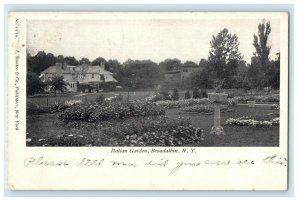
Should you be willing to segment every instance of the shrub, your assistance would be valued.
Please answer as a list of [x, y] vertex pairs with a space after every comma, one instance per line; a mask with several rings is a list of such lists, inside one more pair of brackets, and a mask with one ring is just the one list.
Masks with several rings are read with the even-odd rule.
[[225, 125], [234, 126], [250, 126], [264, 128], [269, 128], [273, 126], [278, 126], [280, 122], [280, 121], [279, 117], [274, 118], [269, 121], [265, 120], [259, 121], [249, 117], [240, 117], [242, 118], [233, 119], [235, 118], [230, 118], [226, 120]]
[[26, 104], [26, 113], [28, 114], [32, 114], [47, 113], [51, 112], [51, 108], [49, 107], [44, 106], [40, 106], [37, 104], [31, 101], [27, 101]]
[[[210, 113], [214, 112], [214, 106], [212, 105], [192, 105], [194, 106], [189, 106], [182, 109], [182, 111], [189, 112], [206, 113]], [[221, 109], [220, 107], [221, 112], [227, 111], [231, 111], [233, 110], [229, 110], [227, 105], [221, 105]]]
[[200, 95], [198, 88], [195, 87], [193, 91], [193, 97], [194, 99], [201, 98]]
[[[194, 128], [188, 120], [180, 118], [176, 119], [172, 119], [160, 116], [161, 117], [148, 117], [127, 119], [121, 122], [108, 123], [104, 126], [98, 123], [89, 123], [85, 122], [75, 123], [75, 134], [59, 136], [50, 136], [44, 139], [39, 139], [33, 136], [27, 135], [27, 145], [30, 146], [179, 146], [199, 144], [204, 140], [204, 132], [199, 128]], [[74, 128], [74, 124], [70, 125]]]
[[83, 121], [92, 122], [105, 121], [117, 119], [122, 119], [132, 117], [149, 116], [153, 116], [162, 115], [166, 112], [160, 107], [153, 103], [147, 102], [137, 101], [127, 102], [125, 103], [112, 101], [114, 102], [105, 102], [101, 105], [97, 104], [75, 105], [69, 108], [64, 111], [59, 115], [59, 119], [65, 122], [74, 121]]
[[200, 98], [207, 98], [208, 96], [207, 92], [205, 90], [201, 90], [199, 94], [200, 96]]
[[190, 99], [191, 97], [191, 95], [189, 91], [186, 91], [185, 94], [185, 99]]
[[209, 104], [209, 100], [206, 98], [202, 98], [204, 99], [186, 99], [174, 101], [168, 101], [170, 100], [164, 101], [159, 101], [155, 102], [155, 104], [164, 108], [168, 109], [175, 108], [179, 108], [193, 105], [202, 104]]
[[103, 103], [105, 100], [105, 98], [103, 94], [101, 94], [96, 97], [95, 102], [97, 102], [99, 104], [103, 104]]
[[171, 95], [171, 99], [174, 100], [178, 100], [179, 98], [179, 94], [177, 89], [175, 88], [174, 88]]
[[123, 95], [119, 94], [116, 96], [116, 100], [118, 101], [122, 101], [123, 99]]

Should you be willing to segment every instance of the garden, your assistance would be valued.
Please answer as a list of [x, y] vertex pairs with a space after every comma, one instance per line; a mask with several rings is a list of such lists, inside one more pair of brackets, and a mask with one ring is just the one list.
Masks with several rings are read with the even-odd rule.
[[[171, 98], [174, 91], [168, 94], [170, 98], [163, 99], [153, 98], [155, 96], [162, 95], [157, 93], [137, 100], [126, 100], [121, 94], [109, 97], [101, 95], [90, 97], [87, 103], [83, 99], [79, 99], [70, 97], [63, 103], [56, 102], [47, 106], [31, 99], [27, 101], [27, 127], [26, 140], [27, 146], [204, 146], [279, 146], [279, 96], [274, 94], [234, 96], [229, 98], [220, 105], [221, 119], [221, 125], [224, 127], [225, 135], [213, 135], [209, 133], [214, 122], [214, 105], [205, 95], [198, 98], [179, 96], [175, 100]], [[247, 101], [256, 100], [256, 107], [249, 107]]]

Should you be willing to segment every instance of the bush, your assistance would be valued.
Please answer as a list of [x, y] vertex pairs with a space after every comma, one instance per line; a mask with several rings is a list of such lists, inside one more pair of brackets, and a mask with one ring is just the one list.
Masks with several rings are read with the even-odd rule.
[[26, 113], [28, 114], [32, 114], [47, 113], [51, 112], [51, 108], [49, 107], [44, 106], [40, 106], [37, 104], [31, 101], [27, 101], [26, 104]]
[[101, 105], [97, 104], [75, 105], [69, 108], [64, 111], [59, 115], [59, 119], [65, 122], [74, 121], [80, 121], [95, 122], [113, 120], [118, 119], [122, 119], [131, 117], [150, 116], [154, 116], [166, 114], [165, 113], [164, 109], [160, 107], [153, 103], [147, 102], [137, 101], [127, 102], [125, 103], [112, 101], [114, 102], [105, 102]]
[[204, 104], [209, 104], [209, 100], [206, 98], [202, 98], [204, 99], [186, 99], [174, 101], [166, 100], [168, 101], [159, 101], [155, 102], [155, 104], [161, 107], [168, 109], [175, 108], [179, 108], [193, 105]]
[[33, 136], [27, 135], [27, 146], [178, 146], [193, 145], [201, 143], [204, 139], [204, 132], [199, 128], [194, 128], [188, 120], [180, 118], [176, 119], [172, 119], [160, 116], [161, 117], [148, 117], [127, 119], [121, 122], [107, 123], [104, 127], [103, 124], [82, 122], [79, 123], [75, 122], [75, 124], [71, 123], [72, 128], [77, 129], [73, 132], [77, 134], [58, 136], [50, 136], [44, 139], [39, 139]]
[[186, 91], [185, 94], [185, 99], [190, 99], [191, 97], [191, 95], [189, 91]]
[[99, 104], [103, 104], [105, 100], [105, 98], [103, 94], [99, 95], [96, 97], [95, 102], [97, 102]]
[[198, 88], [195, 87], [193, 91], [193, 97], [194, 99], [201, 98]]
[[200, 98], [207, 98], [208, 96], [207, 92], [205, 90], [201, 90], [199, 94], [200, 96]]
[[264, 128], [269, 128], [273, 126], [278, 126], [280, 122], [280, 121], [279, 117], [274, 118], [269, 121], [266, 120], [260, 121], [254, 119], [249, 117], [240, 117], [242, 118], [233, 119], [235, 118], [230, 118], [226, 120], [225, 125], [234, 126], [250, 126]]
[[[212, 105], [192, 105], [194, 106], [189, 106], [182, 109], [182, 111], [189, 112], [206, 113], [210, 113], [214, 112], [214, 106]], [[221, 112], [229, 111], [233, 111], [231, 110], [229, 110], [227, 105], [221, 105], [221, 109], [220, 107]]]
[[171, 99], [174, 100], [178, 100], [179, 98], [178, 90], [175, 88], [174, 88], [171, 95]]
[[122, 101], [123, 99], [123, 95], [119, 94], [116, 96], [116, 100], [118, 101]]

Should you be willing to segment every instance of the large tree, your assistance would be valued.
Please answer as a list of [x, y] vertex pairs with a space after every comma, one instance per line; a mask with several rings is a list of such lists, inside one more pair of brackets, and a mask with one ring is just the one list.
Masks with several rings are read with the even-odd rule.
[[170, 71], [179, 69], [181, 65], [182, 64], [180, 60], [176, 58], [172, 58], [174, 59], [166, 59], [163, 61], [159, 63], [159, 66], [162, 71]]
[[79, 61], [74, 57], [72, 56], [68, 56], [64, 58], [64, 63], [65, 61], [68, 65], [72, 65], [75, 66], [79, 65]]
[[255, 33], [253, 36], [254, 37], [253, 46], [254, 46], [256, 51], [254, 54], [256, 57], [257, 55], [261, 63], [262, 67], [265, 67], [269, 61], [269, 55], [271, 47], [272, 46], [268, 46], [268, 41], [269, 35], [271, 32], [271, 26], [269, 21], [267, 22], [266, 23], [264, 19], [263, 22], [258, 24], [258, 32], [257, 36]]
[[123, 86], [130, 89], [144, 89], [153, 88], [159, 82], [162, 77], [162, 75], [158, 66], [156, 63], [150, 60], [131, 60], [129, 59], [123, 63], [123, 67], [121, 68], [119, 73], [117, 79], [122, 85]]
[[64, 81], [63, 76], [56, 76], [52, 77], [50, 80], [49, 79], [46, 83], [54, 93], [56, 97], [56, 92], [59, 91], [64, 92], [68, 89], [66, 87], [67, 85], [68, 84]]
[[32, 72], [28, 71], [30, 72], [27, 72], [27, 77], [26, 88], [27, 94], [31, 95], [44, 92], [45, 83], [42, 82], [39, 78], [36, 73]]
[[105, 59], [101, 57], [97, 57], [96, 59], [91, 62], [91, 63], [93, 66], [98, 65], [100, 66], [102, 63], [105, 64], [106, 64], [106, 60]]
[[88, 64], [87, 65], [91, 63], [89, 59], [84, 57], [80, 59], [79, 62], [80, 65], [84, 64]]
[[56, 59], [54, 55], [50, 53], [46, 54], [44, 51], [40, 51], [34, 56], [29, 55], [31, 54], [27, 54], [27, 70], [35, 73], [38, 74], [49, 67], [53, 65], [55, 65]]
[[239, 42], [238, 38], [236, 34], [231, 34], [228, 29], [225, 28], [219, 32], [216, 36], [214, 35], [212, 36], [213, 38], [210, 43], [211, 47], [209, 53], [208, 61], [210, 70], [210, 80], [212, 80], [216, 88], [225, 87], [229, 88], [232, 87], [231, 85], [233, 77], [237, 72], [237, 68], [242, 57], [239, 48]]
[[269, 84], [266, 79], [270, 70], [271, 66], [270, 62], [269, 57], [271, 46], [268, 46], [268, 39], [269, 35], [271, 32], [271, 26], [269, 20], [267, 23], [264, 19], [263, 22], [258, 24], [258, 35], [254, 34], [253, 37], [253, 45], [255, 49], [254, 55], [253, 56], [251, 60], [251, 63], [248, 74], [248, 77], [253, 88], [261, 88], [265, 86], [268, 86]]

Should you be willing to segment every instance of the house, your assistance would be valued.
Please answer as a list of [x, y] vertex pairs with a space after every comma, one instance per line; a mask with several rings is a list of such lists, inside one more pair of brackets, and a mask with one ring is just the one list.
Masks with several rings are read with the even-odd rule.
[[84, 92], [89, 91], [89, 92], [93, 91], [97, 91], [105, 87], [110, 86], [115, 86], [118, 81], [114, 78], [112, 73], [104, 69], [104, 65], [103, 63], [99, 66], [92, 66], [85, 64], [77, 66], [73, 66], [69, 65], [60, 63], [56, 63], [56, 65], [50, 67], [41, 72], [40, 76], [41, 80], [45, 82], [45, 81], [50, 79], [55, 76], [63, 76], [64, 81], [68, 83], [67, 90], [75, 92], [80, 91]]
[[164, 77], [165, 81], [168, 83], [176, 83], [181, 81], [181, 71], [179, 70], [172, 70], [174, 71], [169, 71], [165, 72]]
[[187, 65], [182, 65], [181, 68], [181, 80], [183, 81], [190, 77], [191, 77], [192, 74], [198, 71], [200, 70], [198, 69], [200, 69], [198, 65], [186, 64]]
[[165, 72], [164, 77], [166, 82], [171, 83], [176, 83], [184, 81], [188, 78], [191, 77], [192, 74], [200, 70], [199, 66], [198, 65], [188, 64], [183, 64], [185, 65], [181, 65], [179, 69], [174, 70]]

